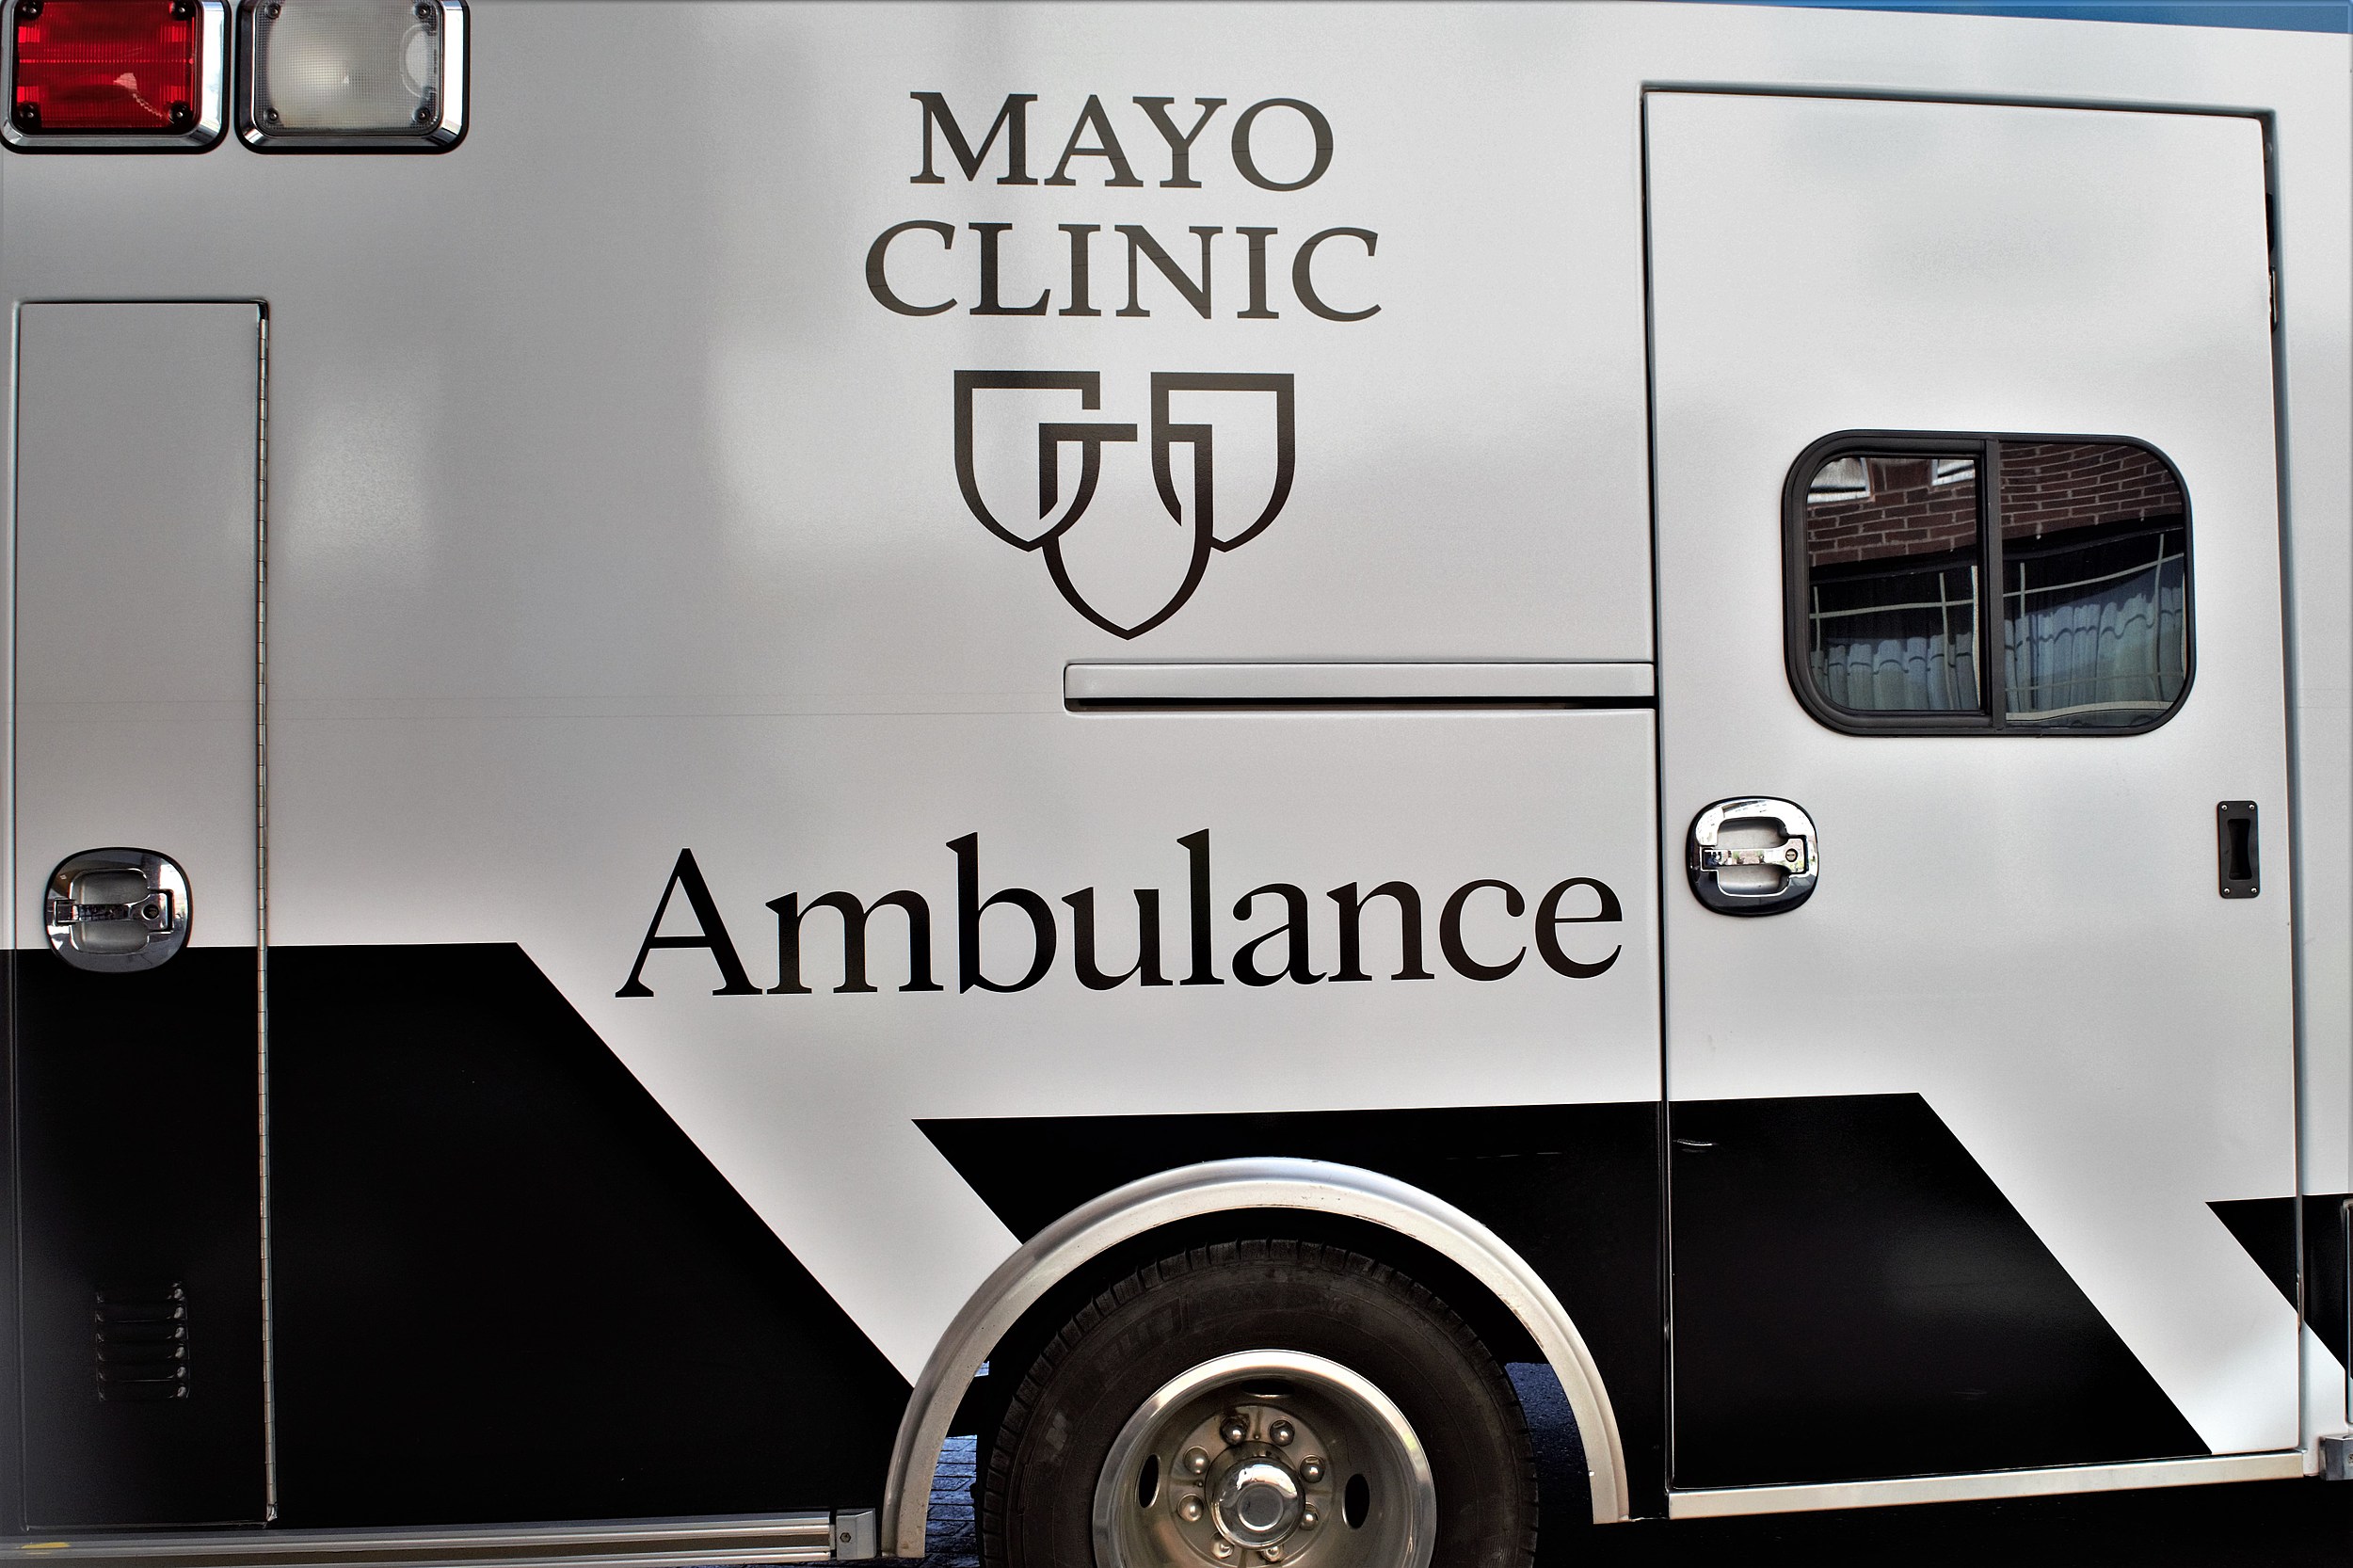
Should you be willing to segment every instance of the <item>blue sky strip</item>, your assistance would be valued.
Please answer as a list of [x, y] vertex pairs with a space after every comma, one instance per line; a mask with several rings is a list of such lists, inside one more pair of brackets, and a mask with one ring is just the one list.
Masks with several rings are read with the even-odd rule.
[[2340, 34], [2353, 32], [2353, 0], [1723, 0], [1727, 3], [1785, 5], [1811, 8], [2046, 18], [2213, 27], [2231, 27]]

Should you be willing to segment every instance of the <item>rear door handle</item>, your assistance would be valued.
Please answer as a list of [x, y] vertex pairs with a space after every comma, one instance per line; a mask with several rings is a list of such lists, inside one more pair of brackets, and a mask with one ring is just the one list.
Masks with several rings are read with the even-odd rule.
[[1787, 912], [1810, 898], [1819, 875], [1818, 839], [1809, 814], [1792, 802], [1771, 797], [1737, 797], [1710, 804], [1692, 821], [1687, 842], [1687, 872], [1694, 895], [1710, 910], [1730, 915], [1763, 915]]
[[102, 972], [123, 972], [152, 968], [172, 957], [187, 941], [192, 912], [186, 872], [171, 857], [134, 847], [88, 851], [69, 857], [53, 872], [43, 897], [44, 930], [52, 949], [72, 968]]
[[2260, 888], [2259, 845], [2257, 827], [2257, 805], [2251, 801], [2226, 801], [2217, 803], [2218, 892], [2223, 899], [2249, 899], [2258, 896]]

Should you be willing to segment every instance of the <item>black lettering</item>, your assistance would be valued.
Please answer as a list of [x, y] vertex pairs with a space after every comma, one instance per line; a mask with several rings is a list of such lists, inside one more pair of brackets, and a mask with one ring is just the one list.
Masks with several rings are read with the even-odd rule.
[[[1557, 927], [1568, 923], [1619, 922], [1623, 917], [1618, 896], [1605, 884], [1591, 878], [1576, 877], [1559, 883], [1545, 895], [1538, 907], [1534, 933], [1538, 949], [1547, 965], [1563, 975], [1578, 979], [1596, 977], [1610, 968], [1622, 952], [1622, 947], [1615, 947], [1608, 956], [1596, 963], [1587, 964], [1570, 958], [1561, 945]], [[1582, 916], [1559, 914], [1559, 906], [1564, 895], [1576, 888], [1591, 888], [1598, 894], [1599, 905], [1596, 914]]]
[[1497, 981], [1511, 974], [1524, 959], [1526, 950], [1524, 946], [1505, 964], [1490, 965], [1472, 959], [1465, 946], [1461, 931], [1463, 912], [1470, 895], [1482, 888], [1497, 888], [1504, 892], [1506, 912], [1515, 919], [1523, 914], [1525, 905], [1521, 893], [1508, 884], [1488, 878], [1468, 883], [1453, 892], [1443, 908], [1440, 928], [1441, 948], [1449, 963], [1459, 973], [1477, 982]]
[[1026, 185], [1038, 184], [1026, 170], [1026, 110], [1035, 94], [1008, 94], [977, 152], [970, 147], [941, 93], [919, 91], [909, 95], [922, 106], [923, 170], [909, 183], [938, 184], [945, 182], [933, 168], [935, 125], [945, 136], [953, 157], [968, 182], [978, 179], [979, 168], [1001, 131], [1006, 134], [1007, 173], [996, 182], [1000, 184]]
[[[1098, 156], [1107, 160], [1114, 172], [1103, 182], [1108, 186], [1141, 186], [1143, 182], [1135, 176], [1098, 98], [1090, 94], [1076, 122], [1053, 174], [1043, 183], [1048, 185], [1075, 185], [1077, 182], [1065, 174], [1070, 161], [1077, 156]], [[1091, 126], [1098, 139], [1094, 147], [1079, 147], [1080, 138]]]
[[1169, 146], [1171, 177], [1160, 183], [1162, 188], [1201, 188], [1199, 182], [1190, 177], [1190, 154], [1193, 146], [1214, 114], [1226, 101], [1223, 99], [1197, 98], [1193, 101], [1202, 111], [1191, 132], [1180, 134], [1167, 111], [1176, 100], [1166, 97], [1137, 97], [1132, 101], [1144, 109]]
[[810, 995], [801, 977], [801, 926], [808, 914], [824, 907], [838, 911], [842, 922], [844, 979], [836, 993], [872, 993], [878, 988], [868, 983], [865, 936], [871, 914], [886, 905], [899, 907], [906, 917], [908, 930], [909, 981], [899, 989], [907, 992], [938, 991], [944, 988], [933, 981], [929, 911], [927, 904], [917, 892], [902, 889], [881, 896], [869, 907], [845, 891], [830, 892], [810, 902], [806, 910], [799, 907], [797, 892], [769, 902], [766, 906], [777, 915], [780, 981], [768, 994]]
[[[1290, 191], [1306, 187], [1323, 176], [1332, 162], [1334, 140], [1330, 123], [1319, 110], [1301, 101], [1289, 99], [1270, 99], [1251, 105], [1238, 119], [1232, 139], [1232, 152], [1237, 168], [1250, 183], [1271, 191]], [[1286, 183], [1267, 179], [1257, 166], [1250, 148], [1250, 133], [1258, 116], [1268, 108], [1286, 107], [1300, 113], [1308, 122], [1315, 138], [1315, 155], [1308, 172], [1297, 181]]]
[[896, 237], [910, 231], [924, 230], [937, 233], [943, 239], [943, 248], [952, 248], [954, 228], [947, 223], [924, 220], [912, 220], [898, 224], [885, 231], [871, 246], [866, 258], [866, 280], [871, 292], [879, 303], [899, 313], [915, 316], [934, 315], [952, 309], [957, 302], [952, 298], [944, 303], [929, 306], [911, 305], [900, 298], [890, 287], [887, 278], [886, 268], [888, 247]]
[[1393, 977], [1399, 980], [1427, 980], [1434, 977], [1422, 967], [1422, 908], [1417, 889], [1403, 881], [1391, 881], [1374, 888], [1359, 899], [1354, 882], [1334, 889], [1327, 894], [1338, 906], [1338, 969], [1330, 978], [1335, 982], [1366, 981], [1370, 978], [1361, 968], [1361, 925], [1363, 907], [1373, 897], [1389, 896], [1398, 907], [1401, 925], [1401, 970]]
[[1201, 276], [1197, 286], [1141, 225], [1115, 225], [1115, 231], [1128, 238], [1128, 305], [1115, 313], [1122, 317], [1147, 317], [1152, 313], [1138, 301], [1138, 257], [1141, 250], [1204, 319], [1211, 315], [1211, 237], [1224, 232], [1222, 228], [1193, 227], [1188, 231], [1201, 238]]
[[1089, 295], [1089, 261], [1090, 236], [1099, 231], [1099, 226], [1088, 224], [1062, 224], [1057, 227], [1069, 236], [1070, 257], [1069, 271], [1071, 304], [1057, 312], [1062, 316], [1100, 316], [1100, 310], [1091, 308]]
[[[1236, 903], [1233, 913], [1236, 920], [1247, 920], [1254, 902], [1263, 894], [1282, 899], [1287, 912], [1285, 923], [1245, 944], [1235, 952], [1233, 962], [1236, 977], [1245, 984], [1261, 986], [1274, 984], [1287, 977], [1302, 984], [1313, 984], [1323, 978], [1311, 968], [1306, 896], [1299, 887], [1288, 884], [1270, 884], [1252, 890]], [[1265, 943], [1287, 938], [1288, 959], [1285, 968], [1270, 974], [1256, 968], [1252, 954]]]
[[1266, 240], [1279, 231], [1273, 228], [1239, 228], [1236, 232], [1248, 239], [1249, 307], [1238, 313], [1238, 319], [1279, 319], [1279, 313], [1267, 307], [1267, 293]]
[[1006, 307], [1000, 302], [999, 244], [1001, 233], [1013, 226], [1009, 223], [974, 223], [968, 226], [980, 235], [980, 290], [983, 299], [968, 313], [991, 315], [1040, 315], [1048, 312], [1051, 290], [1043, 291], [1036, 301], [1025, 307]]
[[[640, 979], [648, 953], [655, 949], [704, 948], [710, 951], [724, 983], [712, 995], [759, 994], [759, 989], [748, 978], [690, 849], [682, 849], [659, 901], [627, 980], [616, 995], [622, 998], [648, 997], [654, 994]], [[696, 936], [657, 936], [673, 891], [683, 891], [698, 926]]]
[[1225, 983], [1215, 973], [1212, 948], [1212, 918], [1213, 912], [1209, 834], [1206, 828], [1180, 838], [1177, 842], [1188, 851], [1192, 968], [1184, 985], [1217, 985]]
[[1335, 321], [1363, 321], [1382, 309], [1378, 303], [1357, 311], [1343, 311], [1330, 306], [1318, 294], [1311, 276], [1312, 259], [1317, 248], [1326, 240], [1339, 235], [1362, 240], [1370, 258], [1375, 252], [1377, 233], [1354, 228], [1335, 228], [1314, 234], [1301, 246], [1293, 260], [1292, 280], [1294, 292], [1302, 304], [1318, 315]]
[[[978, 834], [968, 834], [947, 843], [957, 859], [959, 992], [977, 988], [1002, 993], [1019, 992], [1038, 984], [1050, 968], [1057, 946], [1057, 926], [1047, 902], [1034, 891], [1017, 888], [1003, 889], [984, 901], [979, 898]], [[1006, 984], [989, 980], [982, 970], [981, 920], [987, 909], [1000, 904], [1009, 904], [1030, 917], [1034, 942], [1032, 965], [1020, 981]]]
[[1110, 990], [1139, 975], [1143, 986], [1170, 984], [1160, 972], [1160, 934], [1158, 889], [1135, 889], [1138, 907], [1139, 955], [1136, 965], [1117, 975], [1105, 975], [1097, 967], [1094, 888], [1089, 888], [1064, 896], [1064, 901], [1073, 910], [1073, 956], [1075, 971], [1082, 985], [1091, 990]]

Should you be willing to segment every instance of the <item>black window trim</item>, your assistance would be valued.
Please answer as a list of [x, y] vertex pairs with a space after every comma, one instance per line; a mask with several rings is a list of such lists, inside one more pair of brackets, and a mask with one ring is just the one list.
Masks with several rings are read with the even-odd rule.
[[[2130, 436], [1851, 429], [1826, 435], [1802, 450], [1788, 472], [1784, 495], [1785, 665], [1791, 691], [1810, 716], [1829, 729], [1850, 735], [1987, 735], [2127, 738], [2150, 733], [2170, 721], [2189, 697], [2196, 677], [2195, 552], [2191, 496], [2177, 466], [2154, 444]], [[2010, 444], [2078, 443], [2129, 446], [2146, 453], [2168, 470], [2182, 496], [2185, 668], [2182, 686], [2171, 705], [2142, 723], [2126, 726], [2079, 726], [2009, 719], [2003, 662], [1999, 657], [2003, 583], [1999, 469], [2002, 447]], [[1828, 701], [1812, 682], [1807, 611], [1806, 499], [1812, 477], [1822, 464], [1840, 456], [1865, 455], [1912, 456], [1967, 456], [1976, 458], [1980, 550], [1977, 646], [1980, 706], [1977, 711], [1849, 711]]]

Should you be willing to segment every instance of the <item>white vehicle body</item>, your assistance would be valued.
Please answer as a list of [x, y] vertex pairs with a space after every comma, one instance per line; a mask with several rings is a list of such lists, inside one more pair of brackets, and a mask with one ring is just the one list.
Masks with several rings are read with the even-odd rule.
[[[842, 6], [473, 3], [461, 139], [430, 156], [29, 152], [0, 157], [0, 292], [11, 304], [14, 1330], [3, 1528], [72, 1555], [378, 1552], [739, 1560], [920, 1553], [934, 1457], [983, 1378], [1112, 1258], [1208, 1225], [1401, 1240], [1562, 1384], [1603, 1521], [2304, 1475], [2347, 1424], [2345, 1194], [2353, 1192], [2353, 111], [2346, 35], [1753, 6]], [[1818, 451], [1979, 463], [2065, 441], [2153, 451], [2186, 493], [2188, 674], [2142, 728], [2061, 734], [1837, 727], [1801, 691], [1788, 539]], [[185, 867], [189, 946], [150, 975], [68, 972], [43, 933], [61, 860], [136, 845]], [[1769, 919], [1730, 919], [1694, 895], [1686, 832], [1712, 804], [1753, 795], [1803, 806], [1811, 898]], [[185, 1321], [167, 1404], [107, 1402], [109, 1321]], [[2260, 893], [2217, 897], [2219, 804], [2260, 823]]]

